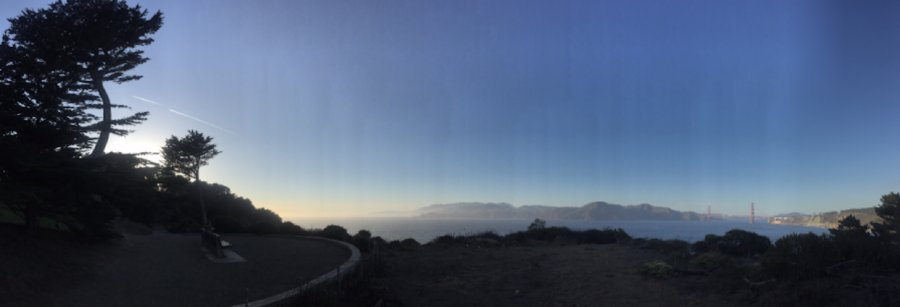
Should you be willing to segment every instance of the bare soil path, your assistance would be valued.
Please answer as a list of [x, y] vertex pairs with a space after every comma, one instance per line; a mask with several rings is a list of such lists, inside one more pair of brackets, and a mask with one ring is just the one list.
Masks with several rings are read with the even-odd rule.
[[324, 274], [346, 261], [350, 256], [350, 252], [338, 246], [314, 240], [277, 236], [222, 235], [223, 239], [233, 243], [232, 250], [248, 261], [237, 263], [212, 263], [200, 249], [200, 239], [198, 234], [170, 234], [157, 229], [150, 235], [127, 235], [119, 247], [115, 248], [94, 279], [76, 285], [58, 296], [47, 306], [229, 306], [245, 302], [245, 289], [249, 287], [249, 300], [253, 301], [282, 292], [299, 285], [302, 278], [307, 281]]

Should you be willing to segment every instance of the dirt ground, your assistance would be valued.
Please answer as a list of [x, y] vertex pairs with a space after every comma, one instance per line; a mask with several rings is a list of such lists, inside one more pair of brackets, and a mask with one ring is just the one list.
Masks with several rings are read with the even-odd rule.
[[388, 295], [385, 306], [629, 306], [743, 306], [751, 303], [752, 299], [748, 285], [739, 283], [724, 283], [708, 276], [680, 276], [668, 279], [657, 279], [641, 276], [637, 270], [645, 263], [665, 259], [664, 255], [656, 251], [641, 249], [637, 246], [612, 244], [602, 245], [576, 245], [540, 244], [533, 246], [496, 247], [487, 248], [459, 246], [428, 246], [405, 252], [392, 251], [387, 254], [388, 269], [385, 277], [372, 282], [374, 287], [386, 287]]

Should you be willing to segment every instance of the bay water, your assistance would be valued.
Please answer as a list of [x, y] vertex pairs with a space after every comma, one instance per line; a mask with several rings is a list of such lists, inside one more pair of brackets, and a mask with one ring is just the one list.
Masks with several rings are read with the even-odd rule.
[[[517, 219], [442, 219], [396, 218], [299, 218], [285, 219], [306, 229], [315, 228], [321, 229], [332, 224], [342, 226], [352, 235], [363, 229], [370, 231], [373, 236], [379, 236], [388, 241], [412, 238], [423, 244], [445, 234], [458, 235], [472, 234], [487, 231], [493, 231], [500, 235], [526, 230], [533, 220]], [[829, 232], [825, 228], [776, 224], [769, 224], [759, 218], [752, 225], [747, 218], [706, 221], [652, 221], [642, 220], [620, 221], [546, 220], [547, 226], [564, 226], [574, 230], [621, 228], [634, 238], [678, 239], [693, 242], [702, 240], [706, 234], [724, 235], [729, 229], [740, 229], [753, 232], [770, 238], [772, 242], [791, 233], [811, 233], [819, 234]]]

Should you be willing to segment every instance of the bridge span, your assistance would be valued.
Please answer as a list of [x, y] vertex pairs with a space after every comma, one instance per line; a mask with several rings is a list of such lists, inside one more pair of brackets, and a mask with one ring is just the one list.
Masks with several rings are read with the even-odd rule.
[[708, 205], [707, 218], [707, 222], [713, 218], [720, 218], [718, 219], [727, 218], [749, 218], [752, 225], [756, 219], [765, 219], [770, 224], [779, 224], [786, 220], [791, 219], [791, 217], [785, 217], [763, 216], [759, 216], [755, 215], [755, 207], [754, 203], [751, 203], [751, 215], [739, 215], [717, 214], [711, 214], [711, 209]]

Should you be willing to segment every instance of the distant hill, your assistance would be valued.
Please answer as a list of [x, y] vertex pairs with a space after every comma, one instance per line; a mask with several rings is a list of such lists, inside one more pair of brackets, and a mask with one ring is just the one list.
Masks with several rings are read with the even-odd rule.
[[681, 212], [665, 207], [658, 207], [647, 204], [624, 206], [602, 202], [593, 202], [580, 207], [523, 206], [515, 207], [506, 203], [468, 203], [440, 204], [424, 207], [414, 211], [419, 218], [506, 218], [529, 219], [540, 218], [544, 219], [579, 220], [689, 220], [698, 221], [702, 219], [696, 212]]
[[810, 215], [802, 217], [796, 217], [783, 221], [782, 224], [831, 228], [837, 227], [838, 221], [851, 214], [855, 217], [860, 220], [861, 224], [866, 225], [872, 222], [882, 222], [881, 218], [876, 215], [873, 207], [868, 208], [848, 209], [840, 211], [827, 212], [814, 215]]
[[805, 214], [796, 212], [791, 212], [789, 213], [780, 214], [773, 216], [776, 217], [805, 217], [810, 216], [809, 214]]

